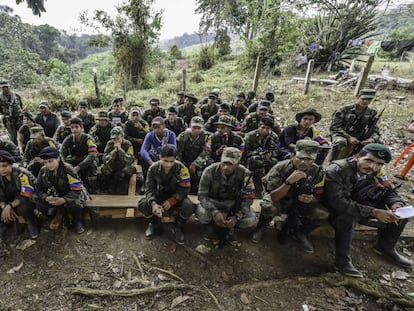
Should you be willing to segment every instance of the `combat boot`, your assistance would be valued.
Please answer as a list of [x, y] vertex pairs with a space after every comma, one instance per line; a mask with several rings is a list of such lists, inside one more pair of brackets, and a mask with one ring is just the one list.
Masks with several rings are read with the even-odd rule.
[[175, 219], [175, 225], [174, 223], [173, 233], [175, 236], [175, 240], [177, 244], [183, 245], [184, 243], [184, 237], [183, 228], [186, 221], [186, 220], [179, 216], [178, 215]]
[[159, 218], [153, 215], [148, 226], [145, 232], [145, 238], [148, 240], [152, 239], [155, 235], [157, 235], [161, 234], [162, 230], [161, 227], [161, 223]]
[[412, 266], [413, 262], [407, 258], [398, 253], [395, 247], [402, 231], [407, 221], [401, 220], [398, 225], [390, 224], [385, 228], [378, 228], [378, 240], [374, 247], [374, 252], [384, 256], [394, 263], [403, 267], [407, 267], [408, 268]]
[[270, 222], [272, 218], [264, 216], [261, 214], [259, 218], [258, 224], [253, 232], [251, 240], [253, 243], [257, 243], [261, 241], [265, 232], [266, 228]]

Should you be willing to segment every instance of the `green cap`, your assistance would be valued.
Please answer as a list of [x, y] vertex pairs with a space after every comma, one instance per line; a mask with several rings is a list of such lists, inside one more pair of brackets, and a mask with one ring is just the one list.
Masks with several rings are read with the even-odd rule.
[[227, 147], [223, 149], [223, 152], [221, 158], [221, 162], [228, 162], [234, 165], [234, 164], [238, 164], [240, 161], [242, 156], [242, 152], [238, 149], [234, 147]]
[[31, 128], [30, 129], [30, 138], [35, 138], [40, 136], [44, 137], [45, 136], [44, 129], [40, 126], [35, 126]]
[[48, 101], [44, 100], [42, 100], [39, 105], [39, 108], [46, 107], [44, 108], [49, 108], [49, 104]]
[[221, 115], [218, 120], [218, 122], [213, 123], [216, 125], [224, 125], [232, 128], [235, 126], [233, 126], [231, 117], [227, 115]]
[[308, 139], [303, 139], [296, 142], [296, 146], [295, 148], [296, 152], [296, 156], [299, 158], [307, 158], [315, 160], [320, 149], [320, 146], [316, 141]]
[[88, 102], [85, 100], [80, 100], [78, 104], [78, 107], [88, 107]]
[[97, 116], [96, 119], [99, 120], [109, 120], [108, 112], [106, 111], [99, 111]]
[[359, 96], [362, 99], [372, 99], [374, 98], [376, 94], [376, 90], [375, 89], [365, 88], [361, 90], [360, 89]]
[[119, 126], [115, 126], [115, 127], [111, 129], [110, 136], [111, 140], [112, 139], [120, 137], [124, 137], [124, 132], [122, 128], [122, 127]]
[[385, 160], [387, 164], [388, 163], [390, 162], [392, 157], [390, 149], [386, 146], [382, 144], [376, 143], [371, 143], [363, 147], [361, 151], [364, 151], [369, 153], [375, 156], [376, 158]]
[[199, 127], [203, 127], [204, 125], [204, 121], [201, 117], [197, 116], [193, 116], [190, 123], [190, 127], [194, 126]]

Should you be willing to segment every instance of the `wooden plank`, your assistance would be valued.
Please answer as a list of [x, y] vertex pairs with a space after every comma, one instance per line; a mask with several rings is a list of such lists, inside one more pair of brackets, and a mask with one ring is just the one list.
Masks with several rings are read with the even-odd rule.
[[136, 208], [127, 208], [126, 213], [126, 218], [134, 218], [135, 216], [135, 212]]
[[359, 74], [359, 79], [356, 87], [354, 92], [354, 96], [358, 96], [359, 93], [362, 88], [364, 87], [373, 63], [375, 58], [375, 56], [374, 55], [370, 55], [368, 59], [365, 68], [364, 66], [360, 75]]
[[308, 94], [310, 83], [311, 76], [314, 65], [314, 60], [312, 59], [310, 60], [309, 60], [306, 74], [305, 78], [304, 91], [304, 95]]

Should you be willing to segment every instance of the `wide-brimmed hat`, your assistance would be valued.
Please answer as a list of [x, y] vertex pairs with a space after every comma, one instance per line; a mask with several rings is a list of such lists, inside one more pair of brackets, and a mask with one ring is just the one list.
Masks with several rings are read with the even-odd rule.
[[110, 120], [108, 114], [108, 112], [106, 111], [99, 111], [97, 116], [96, 117], [97, 120]]
[[191, 98], [195, 104], [198, 100], [193, 93], [187, 93], [185, 96], [185, 98]]
[[321, 119], [321, 114], [316, 111], [316, 109], [312, 108], [308, 108], [300, 112], [295, 115], [295, 118], [298, 123], [300, 123], [301, 120], [304, 115], [313, 115], [315, 118], [315, 123], [319, 122]]
[[218, 122], [215, 122], [214, 125], [224, 125], [232, 128], [235, 126], [232, 124], [232, 120], [230, 116], [226, 115], [221, 115], [218, 120]]

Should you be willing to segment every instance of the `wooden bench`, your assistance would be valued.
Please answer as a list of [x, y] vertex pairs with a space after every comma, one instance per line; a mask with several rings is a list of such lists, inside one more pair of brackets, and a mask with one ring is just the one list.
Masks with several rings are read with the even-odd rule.
[[[89, 212], [85, 213], [85, 219], [92, 219], [101, 217], [106, 218], [126, 218], [128, 219], [144, 217], [144, 216], [137, 208], [137, 202], [144, 196], [128, 195], [91, 195], [91, 200], [85, 201], [85, 206]], [[261, 200], [255, 199], [252, 205], [253, 210], [258, 213], [260, 212], [260, 207], [259, 202]], [[173, 221], [173, 215], [164, 216], [162, 220], [164, 222], [169, 222]], [[190, 194], [189, 199], [196, 204], [199, 203], [197, 196]]]

